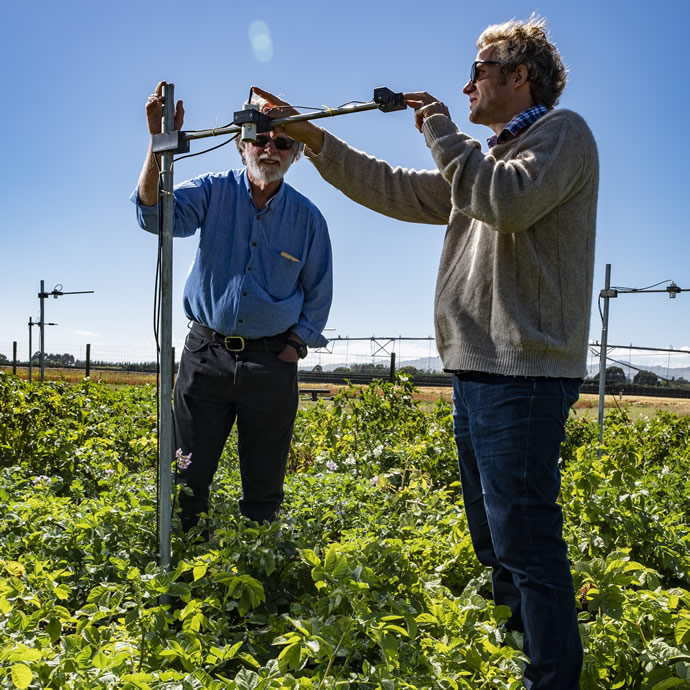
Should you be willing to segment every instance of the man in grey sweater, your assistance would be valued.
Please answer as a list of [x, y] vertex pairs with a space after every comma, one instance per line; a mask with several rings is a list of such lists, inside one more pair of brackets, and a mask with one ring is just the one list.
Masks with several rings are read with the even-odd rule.
[[[553, 109], [565, 85], [565, 70], [555, 46], [548, 40], [543, 19], [489, 26], [477, 41], [478, 52], [463, 92], [470, 97], [470, 121], [493, 129], [489, 153], [455, 125], [445, 105], [426, 92], [404, 94], [438, 168], [429, 172], [397, 168], [357, 151], [309, 121], [286, 126], [289, 135], [306, 143], [308, 157], [323, 177], [355, 201], [381, 213], [404, 221], [447, 224], [435, 295], [435, 324], [437, 344], [445, 369], [454, 373], [454, 426], [466, 514], [478, 560], [492, 568], [494, 601], [511, 609], [508, 627], [524, 632], [524, 650], [529, 659], [524, 672], [525, 687], [532, 690], [576, 690], [583, 662], [571, 573], [563, 536], [558, 461], [567, 415], [577, 396], [585, 368], [591, 303], [599, 161], [595, 141], [585, 121], [573, 111]], [[282, 118], [291, 111], [270, 93], [254, 88]]]

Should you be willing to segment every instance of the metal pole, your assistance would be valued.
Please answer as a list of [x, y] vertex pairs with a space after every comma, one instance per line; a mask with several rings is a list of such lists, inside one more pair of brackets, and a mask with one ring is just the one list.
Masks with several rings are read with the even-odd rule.
[[[369, 102], [362, 104], [357, 104], [345, 106], [338, 108], [308, 113], [299, 114], [273, 120], [271, 124], [272, 128], [292, 123], [330, 117], [358, 112], [373, 110], [381, 108], [377, 102]], [[228, 126], [196, 131], [184, 132], [184, 138], [191, 141], [209, 137], [222, 136], [241, 132], [241, 127], [233, 124]]]
[[33, 356], [32, 349], [32, 326], [35, 324], [30, 316], [28, 325], [29, 331], [29, 382], [32, 383], [32, 354]]
[[607, 347], [608, 331], [610, 278], [611, 274], [611, 265], [606, 263], [604, 304], [603, 314], [600, 356], [599, 389], [599, 402], [598, 413], [599, 437], [600, 445], [603, 441], [604, 415], [605, 390], [606, 382], [606, 367]]
[[43, 383], [44, 379], [45, 357], [44, 324], [45, 319], [44, 314], [44, 307], [45, 295], [44, 280], [41, 280], [40, 285], [40, 292], [39, 296], [40, 302], [40, 351], [39, 355], [40, 371], [40, 381]]
[[17, 371], [17, 342], [13, 340], [13, 375], [16, 375]]
[[86, 346], [85, 375], [86, 378], [90, 377], [91, 359], [91, 345], [87, 344]]
[[[172, 509], [172, 462], [174, 457], [173, 440], [172, 395], [172, 256], [173, 204], [173, 152], [164, 152], [161, 156], [161, 165], [159, 211], [161, 215], [160, 260], [160, 325], [159, 332], [160, 344], [159, 411], [159, 485], [158, 489], [159, 499], [158, 513], [159, 527], [159, 565], [167, 569], [171, 568], [171, 548], [170, 544]], [[172, 84], [166, 84], [163, 88], [164, 100], [162, 130], [164, 134], [174, 131], [174, 88]]]

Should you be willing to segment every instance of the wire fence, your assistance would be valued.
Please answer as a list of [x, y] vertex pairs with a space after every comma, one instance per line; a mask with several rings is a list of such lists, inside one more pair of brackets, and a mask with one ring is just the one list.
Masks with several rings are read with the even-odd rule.
[[[299, 362], [300, 371], [330, 372], [347, 370], [374, 369], [388, 372], [392, 366], [396, 370], [406, 367], [429, 373], [440, 373], [442, 369], [434, 339], [430, 337], [414, 338], [400, 336], [393, 338], [380, 338], [373, 336], [366, 338], [337, 337], [331, 339], [325, 348], [310, 349], [307, 357]], [[156, 347], [127, 347], [96, 343], [80, 345], [51, 342], [49, 351], [45, 353], [46, 367], [84, 368], [88, 360], [93, 369], [116, 367], [124, 371], [144, 371], [155, 372], [157, 360]], [[0, 363], [10, 365], [15, 361], [21, 366], [28, 366], [30, 356], [28, 342], [0, 342]], [[33, 346], [33, 365], [38, 365], [38, 346]], [[178, 364], [182, 348], [174, 348], [175, 363]]]
[[[362, 337], [334, 336], [324, 348], [310, 349], [307, 357], [299, 362], [300, 380], [331, 382], [370, 380], [374, 378], [390, 378], [394, 372], [405, 371], [411, 374], [419, 385], [451, 385], [451, 376], [443, 372], [434, 337]], [[611, 346], [608, 350], [608, 367], [616, 366], [621, 368], [627, 379], [607, 382], [607, 393], [618, 395], [642, 395], [649, 390], [647, 386], [634, 385], [633, 380], [639, 371], [655, 371], [659, 378], [659, 385], [665, 391], [676, 388], [683, 397], [690, 395], [690, 387], [684, 388], [690, 378], [690, 350], [670, 348], [663, 350], [630, 346]], [[82, 344], [51, 343], [45, 362], [46, 370], [68, 369], [85, 371], [90, 368], [92, 377], [98, 378], [98, 372], [116, 371], [134, 374], [155, 374], [157, 370], [157, 354], [155, 345], [134, 347], [111, 345], [102, 343]], [[0, 366], [8, 370], [14, 364], [19, 372], [28, 370], [29, 352], [28, 342], [0, 342]], [[587, 363], [590, 377], [599, 374], [599, 344], [591, 343]], [[598, 393], [597, 382], [585, 381], [581, 392]], [[33, 370], [35, 379], [38, 373], [37, 342], [34, 346]], [[176, 371], [182, 347], [173, 350]]]

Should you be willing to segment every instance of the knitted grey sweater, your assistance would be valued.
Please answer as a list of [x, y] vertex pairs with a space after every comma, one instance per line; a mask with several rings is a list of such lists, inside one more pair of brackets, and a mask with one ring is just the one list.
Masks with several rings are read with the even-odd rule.
[[463, 133], [445, 115], [433, 115], [424, 121], [423, 132], [439, 171], [398, 169], [352, 148], [327, 132], [320, 154], [306, 153], [323, 177], [355, 201], [381, 213], [404, 221], [448, 225], [440, 261], [435, 298], [435, 324], [437, 347], [446, 371], [477, 371], [509, 375], [576, 378], [585, 376], [592, 288], [598, 182], [598, 159], [595, 141], [585, 121], [573, 111], [559, 110], [546, 114], [514, 140], [496, 146], [484, 155], [479, 143]]

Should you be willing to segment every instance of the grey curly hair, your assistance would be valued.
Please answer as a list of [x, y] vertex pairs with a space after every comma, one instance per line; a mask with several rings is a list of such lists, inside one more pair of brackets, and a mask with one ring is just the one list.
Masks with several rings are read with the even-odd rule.
[[546, 20], [533, 14], [527, 21], [511, 20], [501, 24], [491, 25], [484, 30], [477, 40], [477, 48], [481, 50], [493, 45], [496, 49], [495, 59], [501, 63], [501, 69], [504, 75], [511, 73], [522, 63], [527, 67], [531, 93], [534, 105], [542, 104], [550, 110], [557, 104], [566, 84], [567, 70], [555, 45], [549, 40]]

